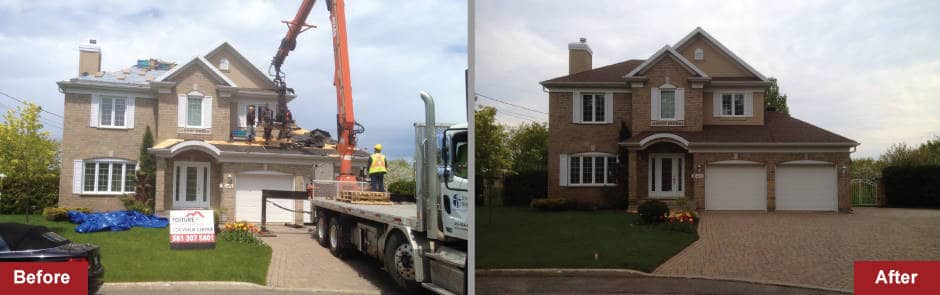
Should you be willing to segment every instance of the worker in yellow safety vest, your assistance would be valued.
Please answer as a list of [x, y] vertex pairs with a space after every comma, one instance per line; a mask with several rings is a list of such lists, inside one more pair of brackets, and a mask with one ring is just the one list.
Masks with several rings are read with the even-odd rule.
[[370, 176], [371, 182], [370, 186], [372, 191], [381, 192], [385, 192], [384, 180], [384, 176], [387, 172], [387, 162], [385, 157], [382, 153], [381, 155], [382, 145], [377, 143], [374, 147], [374, 153], [370, 157], [368, 161], [368, 172]]

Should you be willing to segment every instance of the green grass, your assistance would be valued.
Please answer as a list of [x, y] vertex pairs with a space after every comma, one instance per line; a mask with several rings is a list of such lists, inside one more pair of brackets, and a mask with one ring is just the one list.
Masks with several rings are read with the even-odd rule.
[[[242, 281], [264, 285], [271, 256], [271, 249], [266, 245], [252, 245], [229, 242], [218, 239], [214, 250], [170, 250], [168, 228], [133, 228], [127, 231], [86, 233], [82, 234], [74, 231], [75, 225], [68, 222], [49, 222], [37, 214], [29, 217], [30, 224], [45, 226], [74, 242], [95, 244], [101, 247], [101, 260], [105, 268], [105, 282], [178, 281]], [[25, 219], [23, 215], [0, 215], [0, 222], [13, 222], [24, 223]]]
[[[636, 215], [620, 211], [604, 211], [588, 212], [578, 211], [556, 212], [541, 212], [529, 208], [511, 207], [478, 207], [476, 211], [477, 268], [626, 268], [650, 272], [699, 238], [696, 234], [668, 230], [664, 227], [635, 225]], [[593, 258], [596, 251], [598, 259]]]

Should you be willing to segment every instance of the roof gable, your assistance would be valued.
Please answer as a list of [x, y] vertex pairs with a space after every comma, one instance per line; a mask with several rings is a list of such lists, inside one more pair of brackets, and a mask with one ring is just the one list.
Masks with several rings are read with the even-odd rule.
[[655, 53], [649, 58], [626, 75], [625, 74], [624, 78], [640, 76], [646, 70], [659, 62], [663, 58], [669, 57], [673, 59], [691, 73], [703, 78], [708, 78], [708, 75], [690, 62], [669, 45], [666, 45]]
[[229, 60], [230, 68], [228, 74], [233, 81], [238, 81], [241, 87], [264, 89], [273, 89], [274, 85], [273, 80], [260, 69], [251, 62], [228, 42], [224, 42], [204, 56], [208, 61], [214, 65], [218, 65], [220, 61], [223, 57]]
[[764, 76], [731, 51], [720, 42], [703, 29], [699, 26], [691, 32], [672, 47], [681, 52], [687, 46], [698, 40], [697, 36], [699, 36], [714, 47], [733, 62], [762, 81], [767, 81], [766, 77]]
[[155, 80], [160, 82], [174, 79], [190, 67], [197, 66], [201, 67], [213, 77], [217, 79], [217, 81], [225, 83], [228, 86], [238, 87], [233, 81], [223, 74], [214, 66], [203, 57], [201, 56], [197, 56], [188, 62], [182, 65], [175, 67]]

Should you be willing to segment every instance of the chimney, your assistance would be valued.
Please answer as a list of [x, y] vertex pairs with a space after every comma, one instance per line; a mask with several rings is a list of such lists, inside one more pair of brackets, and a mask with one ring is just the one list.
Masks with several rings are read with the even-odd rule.
[[79, 49], [80, 53], [79, 58], [79, 76], [93, 75], [101, 71], [101, 51], [95, 39], [89, 39], [87, 43], [83, 43], [79, 45]]
[[578, 43], [569, 43], [568, 47], [569, 51], [569, 74], [573, 74], [593, 69], [592, 68], [592, 51], [586, 42], [586, 38], [581, 37]]

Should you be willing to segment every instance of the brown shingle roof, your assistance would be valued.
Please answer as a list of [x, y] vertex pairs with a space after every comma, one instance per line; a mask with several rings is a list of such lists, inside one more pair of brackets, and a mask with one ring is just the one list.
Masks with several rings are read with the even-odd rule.
[[548, 80], [541, 82], [543, 84], [581, 82], [622, 82], [626, 83], [623, 77], [645, 61], [643, 60], [628, 60], [623, 62], [613, 64], [589, 70]]
[[701, 132], [664, 132], [646, 131], [635, 134], [623, 142], [623, 144], [634, 145], [639, 143], [642, 139], [657, 133], [671, 133], [679, 136], [687, 140], [692, 144], [699, 143], [813, 143], [858, 145], [857, 142], [782, 113], [767, 110], [765, 114], [765, 125], [704, 125]]

